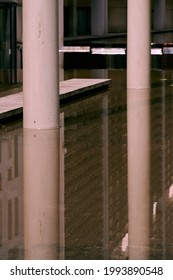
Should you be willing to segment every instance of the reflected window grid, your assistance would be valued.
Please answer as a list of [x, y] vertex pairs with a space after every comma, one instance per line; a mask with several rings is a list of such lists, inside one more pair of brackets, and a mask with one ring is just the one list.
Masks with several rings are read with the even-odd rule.
[[2, 160], [2, 151], [1, 142], [0, 145], [0, 163]]
[[[114, 166], [109, 168], [113, 176], [112, 182], [110, 189], [110, 193], [115, 193], [113, 201], [112, 198], [113, 196], [111, 194], [111, 207], [113, 208], [112, 212], [116, 214], [118, 222], [114, 223], [111, 228], [113, 232], [118, 224], [118, 231], [121, 232], [123, 227], [125, 232], [127, 220], [124, 214], [124, 212], [127, 213], [126, 209], [125, 209], [121, 215], [122, 209], [121, 211], [122, 205], [124, 210], [124, 203], [127, 200], [123, 197], [126, 195], [126, 191], [121, 191], [123, 190], [122, 186], [124, 186], [127, 184], [126, 171], [127, 168], [126, 163], [126, 158], [127, 154], [126, 149], [126, 145], [124, 140], [126, 138], [125, 131], [123, 133], [122, 126], [116, 124], [118, 128], [116, 132], [118, 136], [116, 144], [114, 142], [110, 153], [110, 157], [113, 156], [112, 154], [114, 151]], [[152, 236], [159, 237], [159, 241], [161, 238], [160, 226], [159, 224], [161, 217], [159, 216], [160, 206], [161, 205], [157, 206], [157, 202], [154, 202], [153, 211], [153, 216]], [[12, 230], [14, 229], [14, 234], [17, 235], [18, 230], [20, 207], [18, 198], [16, 197], [12, 204], [12, 210], [15, 210], [12, 214], [14, 218], [15, 223], [13, 229], [11, 221], [11, 234], [13, 234]], [[167, 205], [167, 211], [166, 216], [168, 216], [167, 222], [169, 226], [169, 231], [166, 233], [169, 234], [169, 240], [171, 243], [172, 235], [172, 189], [170, 189], [169, 196], [170, 202], [169, 206]], [[167, 164], [166, 174], [166, 178], [170, 178], [172, 167], [172, 163]], [[0, 238], [2, 238], [2, 206], [0, 203]], [[167, 158], [167, 161], [170, 162], [172, 157], [170, 153], [172, 149], [166, 149], [166, 156], [171, 158]], [[13, 162], [18, 161], [16, 158], [18, 155], [17, 147], [14, 147], [14, 158]], [[127, 245], [124, 241], [123, 235], [119, 236], [119, 240], [123, 237], [123, 251], [125, 251]], [[165, 189], [172, 184], [170, 180], [171, 179], [167, 179]], [[156, 179], [159, 183], [155, 182], [154, 183], [159, 189], [158, 185], [161, 185], [159, 180], [156, 175]], [[109, 239], [114, 240], [117, 238], [116, 234]], [[117, 119], [117, 124], [125, 121], [119, 119], [119, 122]], [[158, 194], [157, 201], [161, 197]], [[154, 243], [153, 246], [160, 246]], [[154, 251], [159, 250], [157, 248], [153, 249]], [[114, 135], [115, 131], [113, 127], [113, 133]], [[124, 216], [125, 218], [124, 222], [122, 221]], [[16, 146], [17, 144], [17, 136], [16, 138]], [[158, 167], [155, 164], [155, 169]], [[158, 169], [160, 172], [160, 167]], [[111, 186], [114, 184], [114, 187]], [[154, 173], [156, 174], [156, 170]], [[77, 124], [76, 127], [77, 130]], [[12, 169], [11, 172], [12, 175]], [[110, 223], [111, 226], [111, 220]]]
[[12, 157], [12, 141], [11, 137], [8, 141], [8, 159], [11, 159]]
[[0, 193], [2, 190], [2, 174], [0, 172]]
[[14, 176], [17, 177], [19, 176], [19, 165], [18, 150], [18, 138], [16, 135], [14, 138]]
[[18, 260], [19, 258], [19, 248], [18, 247], [14, 247], [16, 248], [9, 249], [8, 254], [8, 260], [14, 260], [14, 259]]
[[8, 240], [12, 240], [12, 200], [9, 200], [8, 203]]
[[18, 208], [19, 210], [19, 204], [17, 196], [15, 199], [15, 236], [17, 236], [19, 232], [19, 213]]
[[0, 201], [0, 248], [2, 245], [2, 201]]
[[12, 179], [12, 167], [8, 168], [8, 181], [11, 181]]

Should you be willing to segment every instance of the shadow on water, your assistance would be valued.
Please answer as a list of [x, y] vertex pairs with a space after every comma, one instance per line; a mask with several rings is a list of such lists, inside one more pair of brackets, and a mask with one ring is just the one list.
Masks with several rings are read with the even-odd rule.
[[[152, 88], [150, 93], [144, 93], [143, 98], [135, 99], [127, 109], [126, 70], [76, 70], [65, 73], [66, 78], [73, 77], [93, 77], [104, 76], [112, 79], [112, 84], [110, 90], [61, 106], [61, 128], [56, 131], [38, 131], [30, 132], [22, 129], [22, 123], [11, 126], [5, 124], [0, 129], [0, 259], [173, 259], [173, 253], [172, 217], [173, 211], [173, 136], [172, 117], [173, 95], [173, 75], [171, 70], [164, 71], [158, 70], [152, 71]], [[138, 94], [132, 91], [128, 96]]]

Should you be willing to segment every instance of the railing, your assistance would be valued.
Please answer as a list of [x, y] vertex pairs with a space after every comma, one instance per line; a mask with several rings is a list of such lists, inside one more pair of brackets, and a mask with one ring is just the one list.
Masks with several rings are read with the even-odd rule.
[[[61, 53], [87, 53], [105, 55], [126, 55], [127, 51], [128, 50], [124, 47], [125, 48], [114, 47], [116, 48], [93, 48], [89, 46], [64, 46], [58, 51]], [[151, 55], [160, 55], [169, 54], [173, 54], [173, 47], [165, 46], [161, 47], [151, 47]]]

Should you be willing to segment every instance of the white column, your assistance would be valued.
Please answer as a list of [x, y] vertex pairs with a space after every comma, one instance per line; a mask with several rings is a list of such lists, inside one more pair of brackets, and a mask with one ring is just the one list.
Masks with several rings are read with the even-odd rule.
[[150, 88], [150, 50], [151, 46], [150, 39], [150, 0], [140, 1], [142, 0], [128, 0], [128, 30], [127, 35], [128, 33], [127, 44], [127, 88], [133, 88], [137, 89]]
[[127, 93], [128, 95], [128, 110], [127, 114], [128, 130], [128, 219], [129, 253], [129, 259], [148, 259], [149, 255], [150, 229], [150, 159], [150, 109], [149, 105], [150, 99], [150, 90], [141, 90], [129, 89]]
[[149, 200], [150, 178], [150, 111], [149, 106], [150, 90], [150, 51], [151, 47], [150, 36], [150, 0], [141, 1], [139, 0], [128, 0], [128, 27], [127, 50], [127, 120], [128, 142], [128, 216], [129, 250], [129, 259], [148, 259], [149, 249], [150, 225], [150, 204]]
[[58, 72], [58, 0], [52, 0], [47, 1], [43, 0], [23, 0], [23, 48], [24, 52], [23, 57], [23, 81], [24, 103], [24, 127], [33, 129], [37, 128], [42, 129], [47, 129], [57, 127], [59, 124], [58, 110], [59, 112], [58, 83], [59, 79]]
[[92, 0], [91, 3], [91, 31], [92, 35], [103, 35], [108, 33], [108, 0]]

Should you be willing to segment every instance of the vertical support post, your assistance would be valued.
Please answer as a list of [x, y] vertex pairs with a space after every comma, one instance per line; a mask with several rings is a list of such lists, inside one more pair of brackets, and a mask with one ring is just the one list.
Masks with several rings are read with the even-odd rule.
[[11, 49], [10, 58], [11, 56], [10, 63], [10, 79], [12, 84], [18, 83], [17, 82], [17, 54], [16, 37], [17, 34], [16, 29], [16, 7], [15, 5], [11, 5], [10, 10], [10, 51]]
[[24, 127], [32, 129], [47, 129], [54, 128], [59, 126], [59, 93], [58, 54], [58, 5], [59, 1], [55, 0], [51, 0], [47, 1], [43, 0], [23, 0], [23, 47], [24, 51], [23, 58], [24, 58], [23, 65], [24, 68], [23, 73], [24, 108]]
[[103, 35], [108, 33], [108, 0], [92, 0], [91, 3], [91, 31], [92, 35]]
[[128, 0], [128, 27], [127, 50], [127, 119], [128, 141], [128, 221], [129, 243], [129, 259], [148, 259], [149, 249], [150, 221], [150, 204], [149, 200], [150, 178], [150, 109], [149, 105], [150, 93], [150, 59], [151, 55], [150, 28], [150, 0], [143, 1], [137, 0]]
[[150, 0], [141, 1], [139, 0], [128, 0], [128, 24], [127, 31], [128, 29], [127, 44], [127, 88], [132, 88], [139, 89], [150, 88], [150, 60], [151, 53], [150, 55], [151, 50], [150, 33]]

